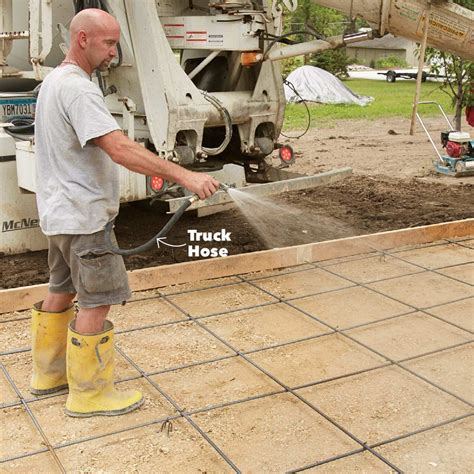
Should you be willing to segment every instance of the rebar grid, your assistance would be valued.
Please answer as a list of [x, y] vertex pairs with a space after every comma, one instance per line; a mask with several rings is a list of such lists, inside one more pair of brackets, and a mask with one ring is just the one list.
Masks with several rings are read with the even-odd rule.
[[[449, 395], [454, 397], [472, 407], [473, 405], [462, 398], [433, 382], [402, 365], [398, 362], [365, 344], [346, 333], [346, 330], [342, 330], [329, 324], [306, 311], [292, 304], [291, 301], [280, 299], [280, 303], [284, 303], [308, 316], [309, 317], [333, 330], [334, 332], [343, 336], [358, 344], [382, 358], [428, 383], [432, 385], [436, 388], [443, 391]], [[411, 304], [403, 302], [380, 291], [369, 287], [363, 283], [357, 283], [356, 281], [344, 276], [342, 276], [330, 270], [329, 271], [326, 266], [325, 271], [346, 280], [359, 286], [375, 292], [387, 298], [410, 307], [416, 311], [413, 312], [422, 312], [432, 318], [441, 319], [423, 311], [423, 310]], [[248, 281], [244, 277], [239, 276], [244, 281], [246, 281], [270, 295], [279, 298], [269, 291], [260, 287], [252, 281]], [[316, 269], [324, 269], [316, 263], [310, 262]], [[377, 321], [372, 324], [378, 324], [381, 321]], [[466, 342], [474, 342], [472, 339]], [[424, 269], [428, 271], [432, 270]], [[472, 332], [466, 331], [468, 333]]]
[[1, 368], [5, 376], [13, 389], [15, 390], [16, 394], [20, 399], [22, 404], [33, 423], [35, 427], [38, 431], [44, 442], [47, 447], [47, 450], [50, 451], [61, 472], [66, 473], [65, 469], [48, 439], [36, 418], [27, 403], [26, 403], [16, 385], [2, 364]]
[[[449, 242], [450, 243], [457, 244], [466, 248], [474, 249], [474, 239], [471, 235], [471, 237], [467, 236], [469, 237], [455, 238], [446, 238], [445, 240]], [[472, 242], [471, 246], [467, 245], [466, 246], [466, 242]]]
[[[441, 303], [421, 309], [413, 309], [409, 311], [391, 316], [350, 326], [344, 328], [340, 328], [341, 331], [347, 331], [382, 322], [403, 317], [413, 313], [420, 312], [426, 313], [430, 316], [456, 328], [474, 335], [474, 332], [451, 321], [447, 321], [441, 317], [428, 313], [429, 311], [446, 305], [471, 299], [473, 297], [469, 296], [452, 300], [448, 303]], [[342, 288], [337, 288], [315, 293], [310, 293], [303, 296], [288, 298], [282, 298], [276, 302], [272, 301], [241, 308], [228, 310], [201, 316], [194, 317], [195, 320], [203, 320], [212, 318], [269, 306], [277, 305], [284, 303], [296, 301], [314, 296], [324, 295], [330, 293], [336, 293], [344, 289], [355, 288], [363, 285], [353, 285]], [[136, 327], [124, 330], [115, 331], [117, 335], [126, 334], [143, 330], [164, 327], [182, 323], [189, 322], [189, 317], [177, 320]], [[30, 347], [15, 349], [4, 352], [0, 352], [0, 357], [21, 353], [25, 353], [31, 351]], [[286, 345], [298, 342], [318, 336], [310, 336], [307, 338], [292, 340], [281, 344]], [[280, 343], [255, 350], [255, 352], [278, 347]], [[393, 277], [372, 281], [366, 284], [382, 282], [392, 279]], [[162, 299], [162, 296], [156, 296], [153, 298], [147, 298], [146, 300]], [[28, 320], [32, 318], [26, 317], [20, 320]], [[333, 330], [327, 333], [321, 335], [332, 334]], [[406, 306], [411, 306], [407, 303], [400, 303]], [[211, 288], [219, 288], [217, 285]], [[378, 292], [370, 288], [372, 292]], [[177, 368], [183, 368], [187, 366], [181, 366]], [[13, 321], [5, 321], [9, 323]], [[242, 281], [237, 284], [242, 284]], [[392, 298], [395, 301], [400, 301]], [[386, 296], [382, 293], [378, 293]], [[178, 293], [173, 295], [179, 295]]]
[[403, 252], [401, 251], [392, 253], [387, 250], [380, 249], [379, 252], [383, 254], [383, 256], [388, 256], [417, 267], [424, 271], [430, 272], [444, 277], [467, 285], [474, 286], [464, 281], [451, 276], [443, 274], [439, 270], [461, 266], [473, 263], [474, 262], [464, 262], [460, 264], [456, 264], [439, 267], [433, 268], [428, 268], [416, 263], [410, 261], [405, 258], [401, 257], [397, 254]]
[[[195, 363], [162, 371], [146, 373], [142, 370], [122, 351], [118, 348], [124, 357], [139, 371], [140, 375], [136, 377], [130, 377], [124, 380], [132, 380], [144, 377], [163, 396], [174, 406], [169, 397], [156, 383], [149, 379], [150, 376], [160, 373], [179, 370], [186, 367], [200, 365], [219, 360], [227, 359], [231, 357], [241, 357], [256, 368], [279, 384], [283, 388], [279, 391], [263, 394], [243, 399], [215, 405], [188, 412], [182, 410], [179, 415], [171, 417], [166, 417], [166, 420], [174, 419], [182, 417], [186, 419], [191, 416], [200, 413], [231, 405], [238, 404], [254, 399], [272, 396], [276, 394], [288, 392], [293, 394], [304, 403], [312, 408], [322, 416], [339, 428], [350, 437], [350, 433], [346, 432], [344, 428], [339, 426], [323, 413], [318, 411], [318, 409], [305, 400], [298, 394], [293, 393], [294, 390], [313, 385], [324, 383], [331, 380], [319, 381], [301, 386], [291, 388], [282, 383], [272, 375], [249, 359], [246, 355], [278, 347], [292, 344], [299, 342], [349, 330], [361, 325], [358, 325], [343, 329], [332, 328], [327, 324], [319, 320], [312, 315], [306, 313], [298, 308], [293, 306], [290, 301], [277, 297], [269, 292], [267, 292], [277, 300], [277, 303], [273, 302], [256, 305], [250, 307], [237, 309], [198, 317], [194, 317], [178, 306], [169, 301], [167, 297], [190, 292], [207, 290], [211, 287], [208, 287], [196, 290], [186, 290], [182, 292], [173, 293], [165, 295], [161, 294], [144, 299], [162, 299], [173, 305], [184, 315], [186, 319], [153, 325], [122, 331], [119, 333], [124, 333], [178, 323], [192, 321], [219, 341], [235, 352], [235, 354], [229, 356], [225, 356], [207, 361]], [[319, 323], [331, 328], [330, 332], [304, 338], [297, 340], [274, 345], [258, 349], [245, 352], [236, 351], [228, 342], [221, 338], [199, 321], [201, 320], [230, 313], [236, 313], [255, 308], [255, 307], [273, 305], [282, 303], [287, 304], [296, 310], [315, 320]], [[429, 430], [447, 424], [451, 423], [472, 415], [468, 414], [457, 418], [440, 423], [388, 440], [383, 441], [370, 446], [358, 440], [354, 437], [353, 439], [361, 445], [361, 449], [348, 453], [342, 454], [325, 461], [320, 461], [312, 465], [297, 469], [290, 472], [297, 472], [308, 468], [314, 466], [329, 462], [367, 450], [394, 469], [400, 471], [397, 467], [393, 465], [375, 452], [373, 452], [373, 448], [396, 441], [399, 439], [412, 436], [420, 432]], [[392, 365], [397, 365], [407, 361], [427, 356], [471, 343], [473, 341], [465, 341], [465, 342], [446, 347], [433, 351], [397, 361], [394, 361], [382, 355], [388, 362], [380, 366], [367, 369], [363, 371], [358, 371], [351, 374], [345, 374], [336, 378], [345, 378], [364, 372], [374, 370]], [[361, 326], [374, 324], [378, 323], [382, 321], [408, 315], [418, 311], [440, 320], [447, 324], [451, 324], [450, 322], [430, 314], [426, 310], [447, 304], [443, 303], [421, 310], [415, 306], [397, 300], [381, 292], [378, 292], [384, 296], [392, 299], [407, 306], [412, 307], [413, 311], [365, 323]], [[238, 469], [226, 455], [205, 434], [195, 423], [194, 420], [188, 420], [190, 423], [200, 434], [228, 463], [238, 473]], [[116, 433], [108, 433], [98, 436], [93, 436], [78, 441], [74, 440], [71, 442], [61, 444], [54, 447], [50, 445], [55, 458], [54, 449], [59, 449], [70, 445], [93, 440], [103, 437], [112, 435]], [[240, 282], [213, 286], [212, 288], [220, 288], [224, 286], [241, 284], [243, 283], [252, 284], [252, 282], [240, 275], [236, 276], [240, 278]], [[440, 387], [428, 380], [420, 377], [426, 382], [471, 406], [473, 405]], [[122, 432], [140, 428], [140, 427], [162, 422], [162, 419], [117, 431]], [[8, 459], [16, 459], [48, 451], [49, 447], [42, 450]], [[15, 390], [21, 401], [18, 404], [24, 403], [27, 411], [31, 413], [27, 406], [30, 401], [26, 401], [17, 390]], [[312, 267], [328, 271], [328, 266], [324, 265], [311, 263]], [[332, 273], [340, 278], [344, 278], [358, 286], [364, 287], [365, 285], [353, 281], [333, 272]], [[9, 355], [15, 353], [27, 351], [28, 349], [23, 350], [14, 350], [0, 355]], [[295, 272], [283, 272], [274, 276], [276, 277]], [[423, 271], [429, 271], [438, 272], [423, 267], [418, 265]], [[16, 388], [13, 381], [8, 375], [7, 380]], [[452, 324], [454, 326], [467, 332], [465, 328]], [[373, 258], [374, 254], [369, 254], [364, 258]], [[386, 280], [397, 278], [404, 275], [400, 275], [396, 277], [381, 279]], [[370, 351], [378, 353], [369, 347], [365, 347]], [[271, 278], [271, 275], [256, 279]], [[256, 285], [252, 285], [265, 292], [266, 291]], [[358, 344], [365, 346], [355, 339], [354, 342]], [[383, 251], [381, 252], [393, 257], [393, 255]], [[447, 275], [441, 274], [445, 279], [450, 277]], [[402, 366], [398, 366], [402, 369], [408, 370]], [[41, 431], [41, 427], [34, 425]], [[6, 369], [2, 367], [2, 368], [7, 375]], [[43, 397], [35, 400], [41, 400], [46, 397]], [[407, 261], [411, 265], [417, 265]], [[305, 298], [312, 295], [304, 295]], [[140, 301], [143, 299], [132, 300], [135, 301]], [[372, 287], [368, 289], [375, 291]], [[11, 320], [7, 322], [12, 322], [17, 320]], [[418, 373], [413, 375], [419, 377]], [[338, 290], [329, 290], [329, 292]], [[374, 283], [374, 280], [369, 283]], [[294, 298], [293, 300], [301, 298]], [[33, 418], [34, 422], [37, 421]], [[457, 281], [461, 280], [453, 279]], [[465, 299], [463, 298], [458, 301]]]
[[[388, 460], [378, 453], [370, 448], [369, 446], [349, 431], [344, 428], [338, 423], [310, 402], [294, 391], [272, 374], [256, 363], [242, 352], [235, 348], [209, 328], [198, 320], [193, 319], [191, 315], [175, 303], [171, 303], [177, 308], [203, 329], [213, 336], [235, 353], [275, 382], [283, 388], [285, 392], [288, 392], [312, 409], [353, 440], [365, 449], [369, 451], [394, 470], [401, 473], [402, 471]], [[242, 276], [238, 276], [244, 281]], [[166, 299], [166, 295], [162, 297]]]
[[[426, 432], [458, 422], [473, 416], [473, 414], [468, 414], [450, 419], [412, 432], [394, 437], [384, 441], [375, 443], [370, 445], [373, 449], [404, 439]], [[363, 453], [365, 449], [361, 448], [338, 456], [334, 456], [321, 461], [306, 465], [293, 470], [288, 471], [287, 474], [291, 474], [304, 471], [322, 465], [358, 454]]]
[[[201, 361], [193, 362], [156, 371], [144, 372], [149, 377], [155, 376], [190, 368], [202, 366], [239, 357], [238, 354], [231, 354]], [[339, 376], [322, 379], [318, 381], [291, 387], [293, 390], [297, 390], [314, 386], [349, 377], [366, 373], [394, 365], [394, 363], [388, 361], [385, 363]], [[243, 354], [248, 355], [273, 349], [287, 346], [316, 339], [335, 334], [334, 330], [329, 332], [290, 341], [247, 351], [242, 351]], [[434, 350], [422, 353], [395, 361], [398, 363], [403, 363], [423, 358], [428, 356], [463, 347], [473, 343], [472, 339], [462, 342]], [[37, 396], [33, 398], [25, 398], [25, 402], [33, 404], [47, 399], [59, 397], [65, 394], [67, 389], [47, 395]], [[141, 379], [143, 375], [138, 375], [125, 377], [114, 382], [119, 384], [136, 380]], [[0, 405], [1, 408], [11, 408], [20, 406], [23, 402], [19, 401], [17, 402], [5, 403]], [[205, 409], [209, 410], [222, 407], [221, 406], [210, 406]], [[122, 355], [122, 350], [118, 350]], [[387, 319], [393, 319], [392, 317]]]

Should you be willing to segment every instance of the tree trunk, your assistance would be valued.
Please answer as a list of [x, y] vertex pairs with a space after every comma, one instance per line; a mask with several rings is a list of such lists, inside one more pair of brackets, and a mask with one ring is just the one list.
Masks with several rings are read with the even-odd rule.
[[457, 88], [456, 100], [455, 105], [455, 130], [460, 131], [462, 126], [461, 121], [462, 123], [462, 106], [464, 93], [463, 88], [463, 84], [458, 81]]

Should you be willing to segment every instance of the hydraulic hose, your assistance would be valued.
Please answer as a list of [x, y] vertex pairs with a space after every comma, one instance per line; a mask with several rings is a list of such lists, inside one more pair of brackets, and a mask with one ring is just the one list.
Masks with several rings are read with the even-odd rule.
[[219, 154], [223, 152], [229, 144], [232, 138], [232, 120], [229, 112], [218, 99], [212, 96], [205, 91], [201, 91], [201, 92], [205, 99], [215, 107], [220, 113], [224, 121], [225, 125], [225, 137], [222, 143], [216, 148], [210, 148], [202, 147], [203, 151], [208, 155], [214, 156]]
[[114, 220], [108, 223], [105, 228], [105, 242], [108, 249], [114, 253], [124, 256], [134, 255], [149, 250], [157, 245], [157, 239], [164, 237], [181, 217], [190, 205], [199, 199], [197, 195], [193, 195], [182, 204], [176, 212], [159, 232], [151, 239], [145, 243], [137, 247], [127, 250], [119, 248], [116, 244], [112, 242], [111, 237], [112, 230], [114, 225]]

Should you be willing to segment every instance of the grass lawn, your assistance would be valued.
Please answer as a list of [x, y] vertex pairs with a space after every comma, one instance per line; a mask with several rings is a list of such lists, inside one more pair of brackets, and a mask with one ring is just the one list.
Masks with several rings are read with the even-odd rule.
[[[373, 120], [384, 117], [399, 117], [410, 118], [415, 91], [416, 84], [414, 80], [408, 81], [399, 81], [392, 83], [381, 81], [362, 79], [349, 79], [343, 82], [354, 92], [360, 95], [372, 96], [375, 100], [370, 104], [364, 107], [356, 105], [326, 105], [307, 102], [311, 115], [311, 126], [322, 125], [329, 126], [333, 120], [344, 119], [366, 119]], [[448, 116], [453, 112], [450, 102], [450, 97], [445, 93], [439, 90], [440, 83], [436, 82], [422, 82], [420, 101], [435, 101], [441, 104]], [[283, 130], [300, 129], [306, 128], [307, 122], [307, 113], [303, 104], [288, 104], [286, 110]], [[436, 106], [426, 105], [420, 110], [425, 116], [441, 114]]]

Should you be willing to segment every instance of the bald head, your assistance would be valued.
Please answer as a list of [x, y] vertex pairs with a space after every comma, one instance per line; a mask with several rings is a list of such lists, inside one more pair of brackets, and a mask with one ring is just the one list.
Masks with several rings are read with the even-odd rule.
[[75, 15], [70, 24], [70, 31], [71, 37], [76, 36], [81, 30], [89, 34], [94, 34], [98, 32], [109, 31], [115, 29], [119, 29], [119, 24], [112, 15], [100, 9], [89, 8], [81, 11]]
[[67, 59], [80, 65], [84, 70], [90, 74], [94, 69], [103, 70], [107, 69], [110, 63], [116, 54], [116, 46], [120, 37], [120, 26], [114, 17], [105, 11], [98, 9], [89, 8], [81, 11], [75, 15], [70, 24], [70, 35], [71, 39], [70, 48]]

